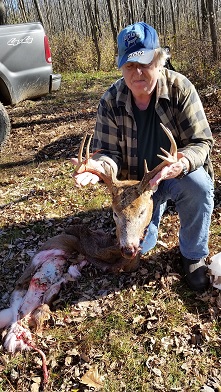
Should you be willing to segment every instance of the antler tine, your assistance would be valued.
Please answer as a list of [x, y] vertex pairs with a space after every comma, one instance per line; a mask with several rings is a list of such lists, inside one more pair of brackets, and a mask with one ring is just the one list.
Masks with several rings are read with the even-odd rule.
[[150, 187], [149, 182], [157, 173], [161, 171], [163, 167], [169, 164], [177, 162], [177, 146], [174, 138], [171, 131], [161, 123], [161, 126], [168, 137], [171, 143], [170, 152], [168, 152], [162, 148], [161, 149], [165, 156], [157, 154], [157, 156], [163, 160], [163, 161], [152, 170], [149, 172], [144, 172], [144, 175], [142, 179], [139, 184], [138, 190], [140, 194], [142, 193]]
[[86, 159], [87, 161], [90, 157], [90, 154], [89, 150], [92, 137], [92, 135], [90, 135], [86, 148]]
[[[165, 127], [164, 124], [160, 123], [161, 126], [164, 131], [168, 137], [171, 143], [170, 152], [169, 154], [165, 149], [161, 148], [161, 152], [162, 150], [165, 155], [166, 153], [166, 157], [160, 155], [156, 155], [160, 158], [164, 160], [169, 163], [173, 163], [175, 158], [176, 161], [177, 159], [177, 146], [174, 138], [172, 134], [172, 133], [169, 128]], [[171, 161], [171, 156], [174, 158], [172, 162]]]
[[110, 173], [109, 175], [99, 171], [92, 165], [91, 165], [90, 161], [91, 155], [89, 149], [90, 149], [90, 145], [92, 137], [92, 135], [89, 136], [89, 139], [86, 146], [85, 158], [83, 158], [83, 151], [85, 144], [87, 136], [87, 134], [85, 134], [80, 145], [80, 146], [78, 154], [78, 163], [75, 167], [74, 174], [79, 174], [85, 172], [89, 172], [96, 175], [105, 182], [108, 187], [111, 191], [112, 185], [116, 183], [117, 181], [112, 170], [110, 169]]
[[84, 159], [83, 158], [83, 151], [85, 144], [86, 139], [87, 137], [87, 133], [86, 133], [83, 138], [81, 143], [80, 146], [78, 154], [78, 163], [75, 168], [75, 172], [80, 171], [78, 170], [82, 167], [81, 166], [86, 164], [88, 159], [90, 158], [90, 154], [89, 150], [92, 137], [92, 135], [90, 135], [86, 148], [86, 155]]
[[80, 146], [78, 154], [78, 164], [75, 169], [77, 171], [80, 167], [83, 161], [83, 150], [87, 136], [87, 133], [86, 133], [83, 138], [81, 143]]
[[168, 163], [174, 163], [176, 161], [176, 157], [175, 157], [168, 152], [162, 148], [160, 148], [162, 151], [166, 156], [161, 155], [157, 154], [157, 158], [158, 157], [164, 161]]
[[144, 160], [144, 173], [148, 173], [149, 172], [146, 160]]
[[158, 157], [167, 163], [173, 163], [177, 161], [177, 146], [171, 131], [161, 123], [161, 126], [171, 142], [170, 153], [161, 147], [161, 151], [165, 154], [165, 156], [157, 154]]
[[78, 161], [81, 162], [82, 162], [82, 158], [84, 145], [86, 140], [87, 134], [85, 134], [80, 145], [79, 151], [78, 154]]

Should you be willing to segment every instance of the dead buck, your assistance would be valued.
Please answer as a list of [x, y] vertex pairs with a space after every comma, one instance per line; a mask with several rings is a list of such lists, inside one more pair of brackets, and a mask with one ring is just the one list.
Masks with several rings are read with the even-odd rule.
[[170, 154], [162, 148], [161, 149], [166, 156], [156, 155], [164, 161], [149, 172], [145, 163], [145, 171], [144, 175], [141, 181], [135, 180], [127, 180], [119, 181], [114, 175], [111, 169], [109, 175], [100, 172], [90, 165], [90, 160], [89, 147], [92, 136], [89, 139], [89, 141], [86, 147], [86, 155], [85, 159], [81, 158], [87, 135], [84, 136], [80, 148], [78, 156], [78, 164], [75, 169], [75, 174], [86, 172], [89, 172], [97, 175], [107, 185], [112, 197], [112, 205], [113, 215], [116, 225], [116, 234], [120, 249], [123, 257], [127, 259], [133, 259], [138, 255], [140, 247], [140, 241], [143, 236], [145, 228], [147, 227], [151, 220], [153, 209], [153, 203], [152, 199], [153, 189], [151, 188], [150, 181], [155, 175], [161, 171], [164, 166], [172, 163], [177, 162], [177, 148], [176, 143], [170, 130], [162, 124], [161, 125], [164, 131], [168, 137], [171, 143]]

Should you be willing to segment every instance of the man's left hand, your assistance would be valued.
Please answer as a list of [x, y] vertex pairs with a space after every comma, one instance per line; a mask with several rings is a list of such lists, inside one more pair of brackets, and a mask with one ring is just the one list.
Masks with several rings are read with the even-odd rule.
[[178, 161], [169, 165], [163, 167], [163, 169], [153, 177], [154, 178], [150, 180], [151, 189], [157, 186], [163, 180], [175, 178], [181, 174], [183, 170], [183, 162], [186, 165], [188, 172], [190, 168], [190, 164], [188, 159], [184, 157], [182, 153], [178, 152]]

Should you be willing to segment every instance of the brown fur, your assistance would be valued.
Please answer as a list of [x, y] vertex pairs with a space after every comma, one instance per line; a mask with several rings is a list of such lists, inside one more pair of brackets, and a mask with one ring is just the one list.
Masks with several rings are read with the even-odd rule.
[[134, 270], [138, 268], [139, 264], [139, 257], [138, 255], [134, 258], [130, 260], [123, 258], [116, 239], [112, 238], [112, 237], [109, 233], [105, 233], [100, 230], [94, 231], [90, 229], [85, 225], [75, 225], [71, 226], [66, 229], [66, 233], [72, 235], [74, 243], [76, 244], [76, 250], [86, 256], [87, 259], [93, 264], [99, 268], [103, 270], [112, 272], [117, 273], [121, 270], [129, 272]]

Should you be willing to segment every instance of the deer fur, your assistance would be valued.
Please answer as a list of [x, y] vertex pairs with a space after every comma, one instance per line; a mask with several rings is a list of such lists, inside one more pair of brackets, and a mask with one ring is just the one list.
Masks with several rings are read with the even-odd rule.
[[[121, 271], [130, 272], [138, 268], [139, 260], [139, 255], [130, 260], [123, 257], [117, 241], [110, 233], [106, 233], [101, 230], [92, 230], [85, 224], [76, 224], [66, 228], [65, 233], [52, 237], [45, 242], [39, 250], [39, 252], [57, 249], [64, 252], [66, 258], [72, 258], [75, 252], [84, 256], [86, 260], [105, 272], [118, 273]], [[21, 281], [23, 286], [25, 281], [25, 275], [30, 276], [30, 271], [28, 267], [17, 284]]]

